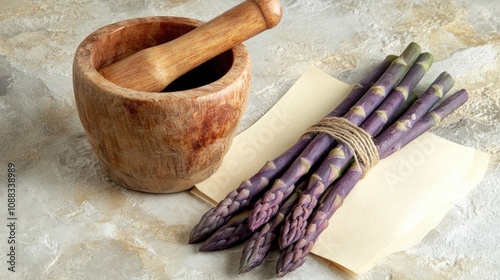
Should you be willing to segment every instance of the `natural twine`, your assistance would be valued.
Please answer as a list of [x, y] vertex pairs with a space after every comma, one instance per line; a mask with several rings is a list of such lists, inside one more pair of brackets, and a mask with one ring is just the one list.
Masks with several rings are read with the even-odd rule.
[[307, 131], [307, 133], [326, 133], [345, 145], [353, 151], [355, 160], [358, 164], [362, 164], [364, 168], [363, 174], [366, 174], [367, 171], [378, 163], [379, 159], [379, 155], [378, 150], [371, 136], [364, 130], [353, 124], [344, 118], [336, 117], [326, 117], [316, 124], [310, 127]]

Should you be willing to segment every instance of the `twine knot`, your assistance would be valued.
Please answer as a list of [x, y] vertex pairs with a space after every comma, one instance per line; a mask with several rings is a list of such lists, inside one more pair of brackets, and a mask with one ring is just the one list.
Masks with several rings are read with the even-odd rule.
[[306, 132], [313, 133], [326, 133], [345, 145], [353, 151], [355, 161], [363, 166], [364, 168], [363, 174], [366, 174], [367, 171], [378, 163], [379, 159], [379, 155], [378, 150], [371, 136], [366, 131], [350, 122], [344, 118], [340, 117], [326, 117], [316, 124], [310, 127]]

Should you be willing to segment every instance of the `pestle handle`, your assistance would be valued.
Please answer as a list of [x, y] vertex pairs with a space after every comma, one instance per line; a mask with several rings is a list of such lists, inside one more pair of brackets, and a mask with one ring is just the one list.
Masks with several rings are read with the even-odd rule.
[[279, 0], [247, 0], [197, 28], [172, 41], [156, 46], [142, 50], [104, 68], [99, 72], [111, 82], [126, 88], [143, 91], [156, 92], [163, 90], [168, 84], [197, 66], [222, 53], [265, 30], [276, 26], [281, 19], [281, 6]]

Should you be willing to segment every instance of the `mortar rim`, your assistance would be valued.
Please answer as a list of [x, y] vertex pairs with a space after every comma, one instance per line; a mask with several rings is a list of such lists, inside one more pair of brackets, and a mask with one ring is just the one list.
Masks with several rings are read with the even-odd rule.
[[[108, 80], [99, 73], [92, 63], [93, 47], [96, 43], [112, 33], [124, 28], [146, 23], [176, 21], [179, 23], [194, 26], [198, 26], [204, 23], [203, 21], [191, 18], [174, 16], [148, 16], [128, 19], [116, 22], [99, 28], [87, 36], [79, 45], [75, 53], [73, 68], [73, 74], [79, 69], [81, 72], [80, 78], [84, 78], [93, 84], [97, 85], [110, 94], [126, 99], [144, 101], [176, 100], [185, 98], [202, 97], [207, 97], [235, 86], [239, 86], [239, 80], [245, 77], [245, 72], [251, 71], [251, 64], [249, 54], [247, 48], [242, 44], [237, 45], [231, 49], [233, 56], [233, 62], [227, 73], [214, 82], [198, 87], [182, 91], [166, 92], [151, 92], [134, 90], [122, 87]], [[76, 75], [73, 75], [74, 80]], [[235, 63], [238, 61], [242, 63]]]

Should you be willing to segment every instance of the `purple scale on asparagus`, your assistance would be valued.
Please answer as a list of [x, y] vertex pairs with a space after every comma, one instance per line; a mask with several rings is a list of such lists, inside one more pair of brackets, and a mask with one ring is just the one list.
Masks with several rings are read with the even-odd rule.
[[[275, 184], [265, 194], [263, 198], [256, 203], [249, 215], [249, 227], [253, 230], [270, 220], [276, 212], [287, 193], [290, 194], [292, 188], [296, 181], [306, 174], [309, 170], [303, 163], [304, 159], [308, 162], [316, 162], [336, 144], [334, 139], [326, 133], [319, 133], [311, 142], [285, 172]], [[404, 76], [410, 67], [415, 61], [420, 53], [421, 49], [419, 45], [415, 43], [411, 43], [399, 57], [391, 63], [391, 65], [365, 94], [344, 116], [347, 119], [355, 125], [360, 125], [363, 120], [374, 111], [379, 104], [383, 101], [385, 97], [396, 85]]]
[[[355, 162], [353, 162], [348, 170], [335, 184], [330, 187], [329, 191], [320, 205], [311, 218], [306, 231], [306, 235], [289, 246], [281, 253], [277, 266], [277, 275], [282, 276], [302, 265], [310, 252], [321, 232], [328, 227], [328, 221], [337, 209], [341, 207], [343, 201], [361, 178], [363, 172], [362, 167]], [[414, 124], [412, 128], [401, 136], [394, 142], [393, 147], [385, 148], [378, 147], [381, 157], [384, 158], [395, 152], [409, 143], [426, 131], [437, 125], [440, 121], [467, 101], [468, 95], [465, 90], [460, 90], [445, 100]]]
[[[283, 249], [303, 236], [307, 225], [307, 221], [317, 204], [320, 197], [328, 186], [334, 182], [339, 177], [340, 173], [336, 172], [332, 173], [331, 170], [342, 170], [353, 156], [353, 151], [345, 144], [339, 143], [330, 153], [321, 164], [319, 168], [311, 178], [308, 187], [293, 210], [287, 217], [279, 238], [279, 246]], [[432, 64], [434, 58], [428, 53], [422, 53], [417, 59], [415, 63], [397, 86], [390, 92], [385, 100], [377, 107], [376, 111], [372, 114], [359, 126], [364, 129], [369, 135], [373, 136], [379, 133], [389, 119], [394, 115], [407, 99], [409, 95], [420, 81]]]
[[[212, 208], [204, 214], [198, 223], [193, 229], [190, 234], [189, 243], [197, 243], [205, 240], [214, 232], [228, 221], [234, 214], [248, 206], [251, 200], [262, 192], [268, 185], [272, 181], [277, 178], [304, 149], [311, 141], [312, 135], [304, 135], [299, 141], [278, 157], [270, 161], [253, 176], [249, 179], [242, 182], [238, 188], [230, 193], [216, 206]], [[398, 56], [389, 55], [356, 85], [347, 96], [327, 117], [336, 117], [344, 115], [366, 92], [371, 85], [380, 78], [380, 77]], [[248, 192], [248, 196], [242, 200], [237, 200], [238, 195], [244, 191]]]

